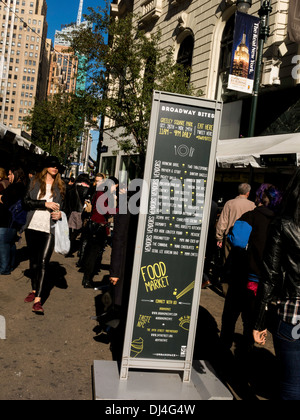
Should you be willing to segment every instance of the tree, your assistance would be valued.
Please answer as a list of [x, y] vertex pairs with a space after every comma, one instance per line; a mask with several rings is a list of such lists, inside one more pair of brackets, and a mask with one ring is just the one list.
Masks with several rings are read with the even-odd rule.
[[174, 93], [198, 96], [203, 92], [195, 92], [188, 79], [189, 72], [174, 61], [174, 52], [171, 48], [161, 49], [160, 44], [161, 36], [160, 32], [151, 35], [147, 34], [136, 25], [136, 17], [130, 13], [119, 19], [112, 19], [109, 14], [109, 2], [104, 8], [98, 7], [97, 10], [90, 8], [90, 13], [86, 18], [92, 25], [82, 29], [72, 36], [72, 49], [87, 57], [89, 64], [88, 73], [90, 80], [89, 92], [94, 96], [102, 99], [100, 106], [102, 118], [106, 116], [112, 123], [107, 132], [117, 141], [119, 148], [129, 154], [139, 154], [143, 163], [146, 152], [152, 102], [153, 90], [159, 90]]
[[47, 152], [60, 158], [61, 161], [67, 164], [71, 155], [78, 149], [80, 135], [82, 134], [86, 120], [96, 111], [98, 102], [89, 95], [78, 95], [67, 93], [58, 93], [42, 101], [36, 102], [34, 107], [29, 116], [24, 119], [32, 131], [32, 138], [35, 144], [39, 146]]

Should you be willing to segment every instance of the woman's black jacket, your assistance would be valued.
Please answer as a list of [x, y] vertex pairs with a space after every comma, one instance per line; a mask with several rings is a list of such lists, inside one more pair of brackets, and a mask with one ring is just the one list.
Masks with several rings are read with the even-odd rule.
[[[26, 223], [23, 229], [25, 230], [29, 225], [35, 211], [38, 210], [43, 210], [47, 211], [46, 205], [46, 200], [44, 199], [39, 200], [38, 197], [40, 189], [40, 183], [38, 182], [31, 181], [24, 198], [24, 208], [28, 211]], [[61, 211], [65, 212], [65, 205], [66, 207], [65, 201], [61, 195], [58, 187], [57, 186], [54, 188], [53, 201], [59, 204]], [[51, 226], [51, 233], [54, 234], [55, 230], [54, 228], [55, 222]]]

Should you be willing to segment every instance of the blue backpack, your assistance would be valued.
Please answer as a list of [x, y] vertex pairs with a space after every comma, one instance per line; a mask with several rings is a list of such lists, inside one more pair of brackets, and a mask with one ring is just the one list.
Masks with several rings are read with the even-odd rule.
[[243, 249], [247, 249], [248, 244], [249, 240], [252, 230], [252, 226], [250, 226], [247, 222], [238, 220], [239, 221], [236, 221], [234, 225], [228, 234], [227, 238], [233, 247], [237, 247]]
[[27, 217], [27, 211], [23, 209], [22, 200], [20, 199], [9, 208], [10, 213], [12, 218], [10, 227], [15, 227], [19, 230], [25, 225]]

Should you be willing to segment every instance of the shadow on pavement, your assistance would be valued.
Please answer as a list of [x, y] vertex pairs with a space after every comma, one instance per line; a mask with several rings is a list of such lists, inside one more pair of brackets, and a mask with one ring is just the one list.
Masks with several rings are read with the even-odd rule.
[[208, 360], [211, 364], [222, 382], [227, 385], [234, 395], [236, 399], [249, 400], [265, 399], [272, 400], [276, 398], [276, 393], [278, 388], [277, 375], [278, 370], [276, 357], [267, 349], [255, 347], [250, 351], [244, 351], [243, 336], [239, 334], [235, 334], [234, 343], [234, 349], [229, 352], [223, 350], [216, 321], [206, 309], [200, 306], [195, 344], [194, 355], [194, 360]]
[[[254, 400], [263, 399], [272, 400], [276, 398], [277, 380], [277, 364], [275, 356], [267, 349], [255, 347], [251, 352], [243, 353], [243, 337], [239, 334], [235, 334], [235, 346], [233, 351], [227, 352], [223, 351], [219, 335], [219, 331], [217, 323], [212, 315], [204, 308], [200, 306], [199, 311], [194, 352], [194, 360], [206, 360], [211, 364], [220, 380], [226, 385], [233, 394], [235, 399], [248, 400]], [[114, 361], [120, 361], [122, 357], [123, 345], [125, 326], [125, 322], [121, 320], [117, 327], [105, 326], [100, 323], [93, 330], [95, 334], [94, 340], [106, 344], [110, 343], [110, 348]], [[96, 314], [101, 314], [104, 308], [108, 309], [109, 298], [102, 295], [95, 297]]]
[[[43, 290], [42, 302], [45, 303], [49, 297], [53, 288], [55, 287], [61, 289], [67, 289], [68, 285], [66, 279], [67, 272], [65, 268], [58, 262], [53, 261], [49, 263], [48, 268], [46, 272], [45, 279], [45, 286]], [[25, 276], [31, 279], [31, 273], [29, 268], [24, 271]]]

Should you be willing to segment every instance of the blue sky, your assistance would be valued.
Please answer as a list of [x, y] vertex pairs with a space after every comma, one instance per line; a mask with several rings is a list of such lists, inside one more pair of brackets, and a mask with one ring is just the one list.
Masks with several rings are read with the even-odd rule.
[[[55, 30], [60, 30], [62, 25], [69, 24], [76, 21], [79, 7], [80, 0], [47, 0], [48, 9], [47, 11], [48, 33], [48, 37], [54, 41]], [[103, 0], [84, 0], [83, 7], [83, 14], [88, 13], [88, 7], [96, 8], [99, 5], [103, 4]]]
[[[48, 9], [47, 13], [48, 31], [47, 38], [50, 39], [54, 42], [54, 36], [56, 30], [60, 30], [62, 25], [68, 24], [76, 22], [80, 1], [81, 0], [47, 0]], [[84, 0], [83, 7], [83, 15], [88, 13], [88, 7], [91, 7], [95, 9], [100, 5], [104, 4], [103, 0]], [[91, 148], [91, 157], [96, 159], [97, 155], [96, 149], [99, 135], [98, 132], [92, 132], [93, 140]]]

